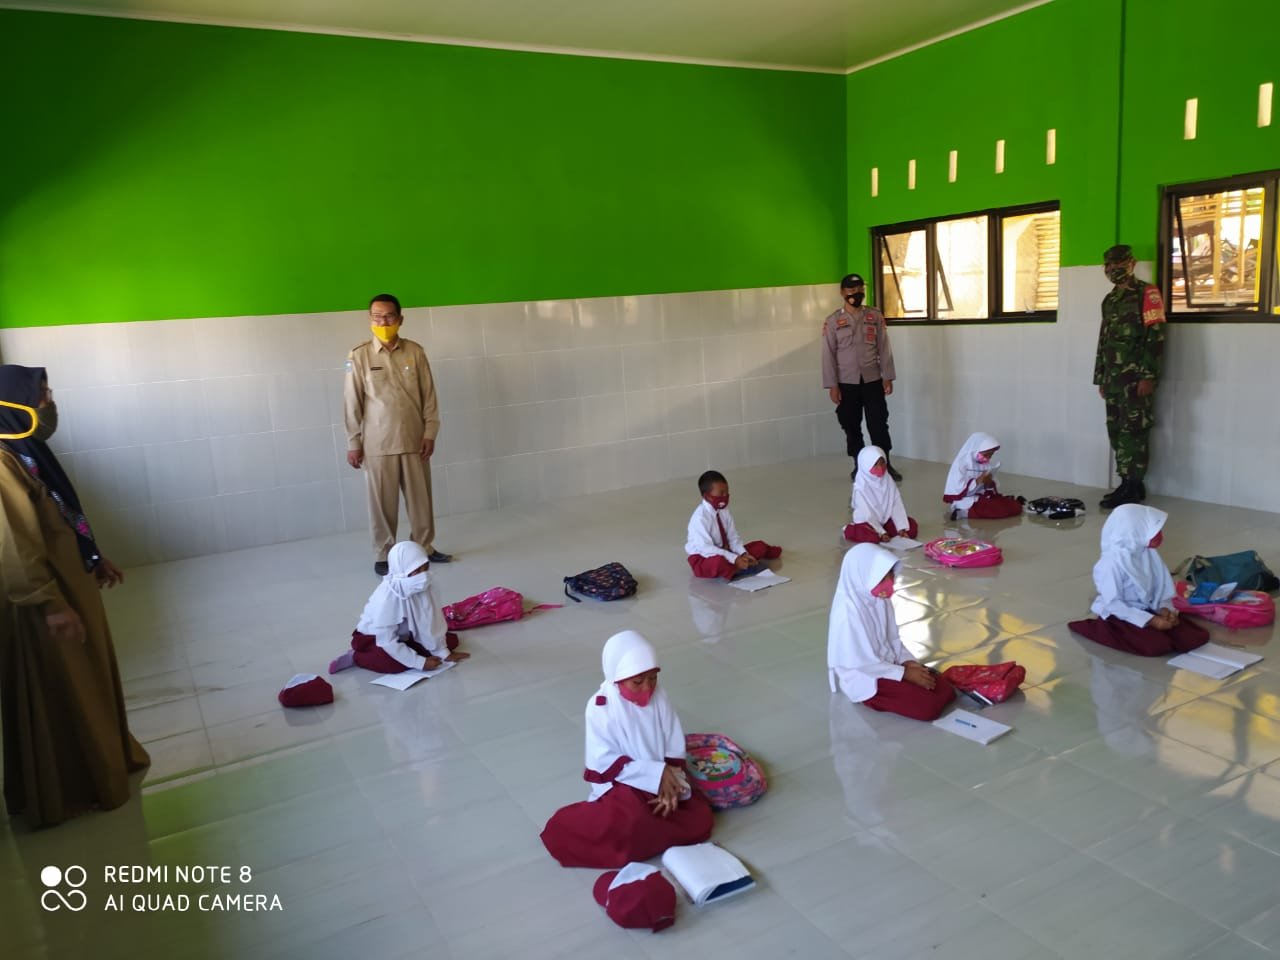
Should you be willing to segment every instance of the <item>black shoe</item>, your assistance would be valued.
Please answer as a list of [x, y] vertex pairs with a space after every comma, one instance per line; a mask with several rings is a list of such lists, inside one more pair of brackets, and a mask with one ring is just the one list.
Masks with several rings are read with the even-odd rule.
[[886, 461], [886, 466], [887, 472], [895, 482], [899, 482], [903, 479], [901, 473], [893, 466], [891, 462]]
[[1146, 500], [1146, 493], [1144, 481], [1140, 479], [1136, 479], [1131, 481], [1133, 488], [1134, 495], [1136, 498], [1135, 502], [1141, 502]]
[[429, 561], [433, 563], [448, 563], [452, 561], [453, 557], [440, 551], [433, 549], [428, 556]]
[[1099, 504], [1100, 508], [1104, 510], [1109, 510], [1113, 508], [1117, 505], [1117, 501], [1123, 494], [1128, 483], [1127, 479], [1122, 479], [1119, 485], [1100, 499]]
[[377, 561], [374, 565], [374, 571], [377, 576], [386, 576], [389, 571], [389, 566], [387, 561]]
[[1125, 504], [1138, 503], [1145, 499], [1145, 488], [1141, 480], [1126, 479], [1118, 493], [1112, 500], [1112, 508]]

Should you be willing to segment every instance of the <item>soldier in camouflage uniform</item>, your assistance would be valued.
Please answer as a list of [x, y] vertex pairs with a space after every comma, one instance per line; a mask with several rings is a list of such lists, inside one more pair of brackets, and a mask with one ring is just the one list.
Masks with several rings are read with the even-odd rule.
[[1135, 262], [1129, 245], [1115, 245], [1104, 254], [1104, 271], [1116, 287], [1102, 300], [1102, 318], [1093, 380], [1105, 402], [1107, 430], [1121, 481], [1118, 487], [1101, 500], [1103, 510], [1146, 499], [1144, 481], [1148, 463], [1149, 433], [1154, 420], [1154, 392], [1161, 371], [1165, 334], [1164, 306], [1158, 288], [1137, 279], [1133, 274]]

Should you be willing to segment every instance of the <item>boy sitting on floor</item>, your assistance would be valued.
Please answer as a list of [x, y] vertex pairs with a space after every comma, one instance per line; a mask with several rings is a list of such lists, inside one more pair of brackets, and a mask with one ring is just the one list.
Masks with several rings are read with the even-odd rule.
[[729, 488], [726, 478], [718, 471], [708, 470], [697, 480], [702, 499], [689, 521], [685, 548], [693, 575], [700, 578], [723, 578], [727, 580], [761, 570], [760, 560], [781, 557], [782, 548], [757, 540], [744, 545], [728, 508]]

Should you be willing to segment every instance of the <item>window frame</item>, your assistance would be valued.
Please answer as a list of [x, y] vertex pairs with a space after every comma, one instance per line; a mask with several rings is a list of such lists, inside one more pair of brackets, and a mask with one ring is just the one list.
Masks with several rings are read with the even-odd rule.
[[[1052, 323], [1058, 320], [1058, 310], [1007, 312], [1003, 309], [1003, 218], [1058, 211], [1061, 228], [1061, 201], [1054, 200], [1002, 207], [990, 208], [877, 226], [871, 229], [875, 304], [883, 310], [884, 298], [884, 283], [883, 258], [887, 252], [887, 236], [924, 230], [926, 246], [926, 317], [886, 317], [886, 324], [912, 326], [995, 324], [1008, 323]], [[938, 316], [938, 297], [937, 282], [940, 278], [945, 289], [949, 287], [938, 260], [936, 240], [936, 225], [946, 221], [966, 219], [987, 216], [987, 301], [990, 315], [986, 318], [945, 318]], [[896, 266], [890, 257], [888, 261], [896, 279]]]
[[[1220, 178], [1163, 185], [1161, 189], [1160, 204], [1160, 221], [1156, 268], [1157, 282], [1166, 306], [1166, 321], [1173, 323], [1280, 323], [1280, 271], [1276, 263], [1276, 245], [1280, 238], [1280, 169]], [[1257, 186], [1265, 187], [1259, 268], [1264, 273], [1259, 286], [1258, 310], [1254, 311], [1233, 310], [1229, 308], [1178, 312], [1174, 309], [1172, 251], [1173, 229], [1179, 217], [1178, 200], [1184, 197], [1202, 195]]]

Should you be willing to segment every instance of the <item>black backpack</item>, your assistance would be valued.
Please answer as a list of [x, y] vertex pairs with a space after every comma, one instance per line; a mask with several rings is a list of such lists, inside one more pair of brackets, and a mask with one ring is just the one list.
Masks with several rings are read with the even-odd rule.
[[1025, 507], [1028, 512], [1053, 520], [1068, 519], [1084, 515], [1086, 511], [1086, 506], [1084, 502], [1076, 498], [1056, 497], [1043, 497], [1026, 502]]

